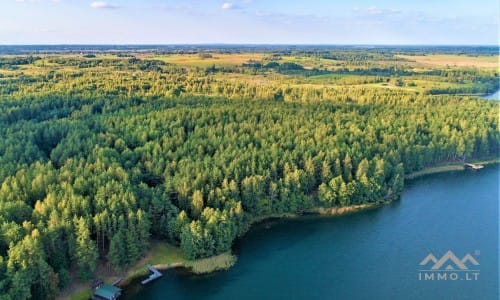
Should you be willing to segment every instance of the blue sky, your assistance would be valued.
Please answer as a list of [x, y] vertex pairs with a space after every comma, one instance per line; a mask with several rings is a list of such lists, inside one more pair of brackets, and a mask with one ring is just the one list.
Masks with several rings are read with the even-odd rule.
[[330, 0], [185, 0], [178, 1], [168, 0], [101, 0], [97, 1], [77, 0], [0, 0], [0, 44], [143, 44], [216, 43], [299, 44], [498, 44], [498, 33], [500, 4], [499, 0], [424, 0], [412, 1], [400, 0], [350, 0], [346, 1]]

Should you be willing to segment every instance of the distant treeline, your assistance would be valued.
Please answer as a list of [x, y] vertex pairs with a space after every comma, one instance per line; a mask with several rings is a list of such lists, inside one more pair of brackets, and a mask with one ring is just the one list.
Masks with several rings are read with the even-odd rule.
[[225, 53], [233, 54], [238, 53], [253, 53], [258, 52], [281, 53], [288, 55], [298, 53], [311, 55], [326, 54], [333, 51], [346, 51], [362, 53], [372, 52], [387, 53], [402, 53], [416, 55], [438, 53], [443, 53], [473, 55], [498, 55], [498, 46], [494, 45], [476, 46], [412, 46], [368, 45], [364, 46], [358, 45], [252, 45], [248, 44], [236, 45], [219, 45], [215, 44], [211, 45], [184, 45], [181, 44], [177, 45], [0, 45], [0, 54], [47, 54], [70, 53], [112, 53], [125, 54], [133, 52], [165, 54], [196, 54], [202, 52]]

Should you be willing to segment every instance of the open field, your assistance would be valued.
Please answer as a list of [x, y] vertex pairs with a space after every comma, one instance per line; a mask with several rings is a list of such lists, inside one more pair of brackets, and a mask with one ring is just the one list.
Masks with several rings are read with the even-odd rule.
[[433, 55], [418, 56], [400, 55], [397, 56], [424, 65], [435, 66], [465, 67], [490, 68], [499, 68], [499, 56], [485, 56], [475, 57], [463, 55], [444, 55], [433, 54]]
[[[202, 54], [178, 54], [155, 56], [144, 56], [144, 59], [157, 59], [163, 61], [167, 63], [178, 65], [193, 66], [205, 67], [215, 65], [215, 66], [228, 67], [241, 65], [250, 61], [261, 62], [265, 54], [256, 53], [234, 54], [209, 54], [209, 52], [205, 58]], [[139, 54], [138, 57], [142, 57]]]

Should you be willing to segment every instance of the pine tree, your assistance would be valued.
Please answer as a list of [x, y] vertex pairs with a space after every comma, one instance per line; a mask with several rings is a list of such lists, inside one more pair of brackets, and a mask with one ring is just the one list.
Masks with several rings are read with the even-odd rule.
[[195, 218], [199, 217], [203, 209], [204, 204], [203, 195], [201, 191], [200, 190], [196, 190], [193, 195], [192, 197], [191, 206], [191, 210], [193, 218]]
[[115, 270], [116, 271], [120, 271], [125, 264], [126, 259], [126, 252], [123, 233], [119, 230], [112, 238], [110, 242], [109, 249], [107, 256], [108, 261]]
[[140, 257], [140, 243], [135, 222], [135, 214], [131, 213], [130, 212], [127, 229], [125, 233], [126, 246], [127, 252], [127, 263], [132, 264]]
[[323, 160], [321, 170], [320, 178], [322, 183], [327, 183], [331, 180], [332, 176], [331, 168], [329, 163], [327, 160]]
[[344, 159], [343, 166], [343, 172], [342, 170], [343, 177], [346, 182], [348, 182], [352, 180], [352, 171], [353, 165], [352, 167], [352, 162], [351, 158], [349, 154], [347, 154]]
[[149, 220], [146, 214], [140, 209], [139, 209], [137, 213], [137, 233], [139, 242], [140, 252], [142, 254], [147, 250], [149, 246], [150, 228], [151, 225]]
[[91, 239], [90, 235], [90, 231], [88, 227], [87, 221], [82, 217], [77, 221], [76, 234], [76, 247], [75, 251], [76, 259], [79, 269], [79, 274], [82, 279], [88, 279], [96, 268], [98, 256], [97, 249], [95, 242]]

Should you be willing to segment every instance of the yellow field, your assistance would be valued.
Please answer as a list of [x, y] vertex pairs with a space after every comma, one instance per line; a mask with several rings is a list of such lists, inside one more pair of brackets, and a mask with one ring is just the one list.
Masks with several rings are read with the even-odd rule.
[[237, 66], [242, 64], [247, 63], [251, 60], [261, 62], [265, 54], [253, 53], [244, 54], [212, 54], [212, 58], [204, 58], [197, 54], [179, 54], [160, 56], [150, 56], [150, 55], [141, 57], [141, 55], [137, 55], [138, 58], [151, 59], [161, 60], [167, 63], [182, 65], [193, 66], [210, 66], [214, 65], [219, 66]]
[[475, 57], [463, 55], [430, 55], [420, 56], [398, 55], [398, 57], [414, 61], [420, 64], [434, 66], [446, 66], [467, 67], [490, 68], [499, 68], [499, 56], [485, 56]]

